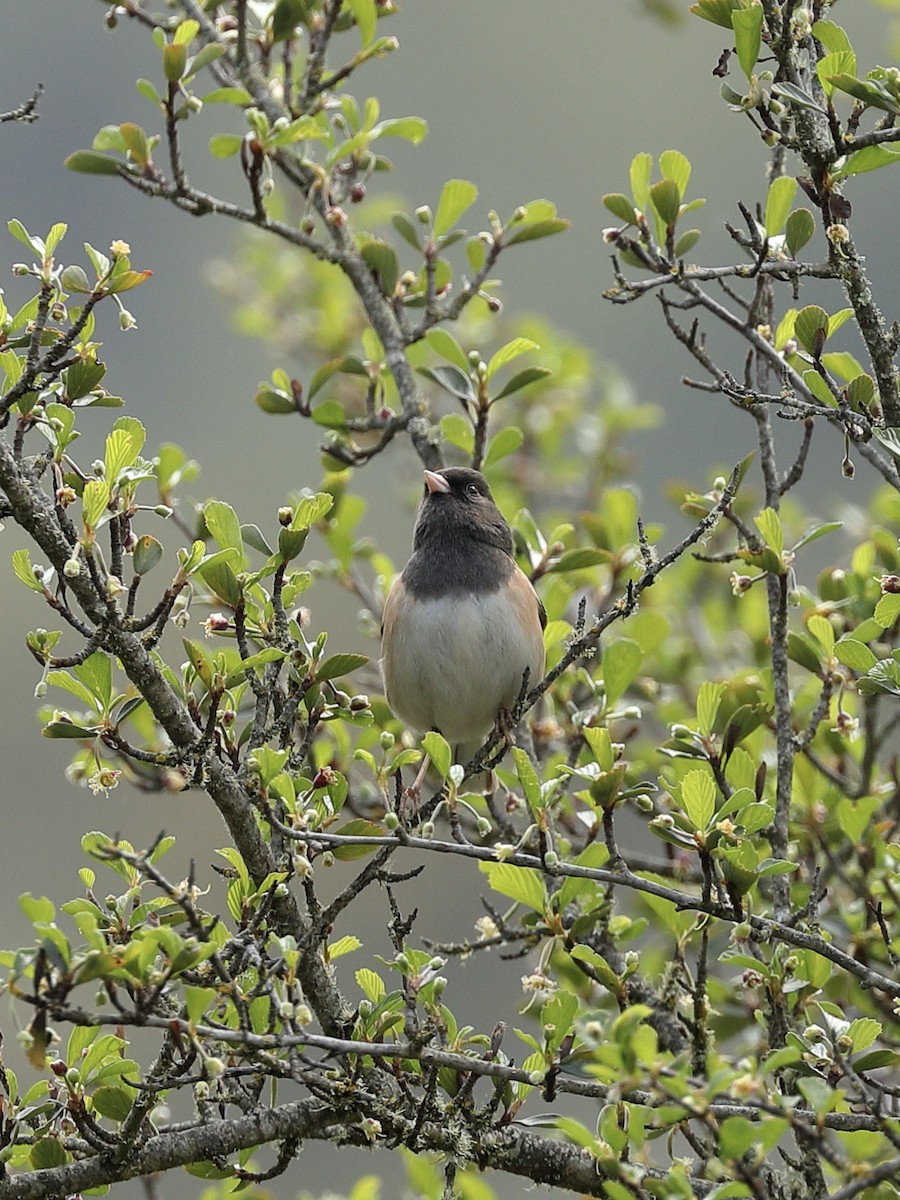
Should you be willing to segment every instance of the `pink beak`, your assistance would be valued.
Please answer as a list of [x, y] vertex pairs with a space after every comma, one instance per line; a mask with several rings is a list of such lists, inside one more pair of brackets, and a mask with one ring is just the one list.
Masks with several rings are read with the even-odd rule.
[[425, 469], [423, 473], [426, 487], [430, 494], [449, 492], [450, 486], [446, 479], [438, 473]]

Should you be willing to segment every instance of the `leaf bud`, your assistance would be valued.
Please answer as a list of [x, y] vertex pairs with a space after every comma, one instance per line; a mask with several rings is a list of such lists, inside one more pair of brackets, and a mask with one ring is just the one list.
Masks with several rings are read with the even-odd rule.
[[380, 748], [385, 751], [391, 750], [394, 746], [396, 740], [394, 734], [386, 730], [380, 734], [379, 741]]
[[385, 814], [382, 822], [385, 828], [389, 832], [393, 832], [399, 827], [400, 821], [398, 814], [395, 812], [389, 812]]
[[421, 224], [429, 224], [432, 220], [432, 211], [430, 207], [426, 205], [415, 208], [415, 215]]

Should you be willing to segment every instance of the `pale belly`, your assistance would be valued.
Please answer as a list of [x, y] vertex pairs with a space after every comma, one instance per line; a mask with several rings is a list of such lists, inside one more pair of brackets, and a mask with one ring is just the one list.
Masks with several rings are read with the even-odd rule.
[[519, 694], [526, 668], [532, 687], [543, 674], [543, 649], [525, 636], [511, 617], [507, 600], [496, 592], [483, 595], [421, 600], [405, 609], [402, 636], [395, 635], [382, 663], [386, 694], [392, 711], [408, 725], [421, 730], [438, 729], [452, 745], [487, 736], [500, 709], [510, 709]]

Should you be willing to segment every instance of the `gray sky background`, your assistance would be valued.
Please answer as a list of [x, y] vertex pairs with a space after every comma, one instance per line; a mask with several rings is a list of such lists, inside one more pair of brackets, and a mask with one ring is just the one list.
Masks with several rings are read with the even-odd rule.
[[[430, 136], [418, 149], [401, 147], [386, 186], [416, 203], [436, 203], [443, 180], [459, 176], [478, 183], [480, 213], [547, 196], [573, 224], [568, 234], [503, 256], [504, 302], [512, 311], [544, 313], [620, 369], [637, 396], [664, 409], [665, 425], [634, 440], [636, 479], [654, 518], [673, 525], [659, 487], [672, 476], [708, 482], [711, 466], [734, 462], [754, 447], [750, 426], [716, 400], [679, 385], [692, 363], [664, 331], [655, 302], [614, 308], [599, 297], [610, 281], [608, 255], [599, 231], [614, 221], [599, 202], [603, 192], [627, 190], [628, 163], [635, 152], [680, 148], [695, 164], [689, 192], [708, 199], [696, 222], [705, 232], [695, 254], [711, 262], [732, 257], [721, 221], [738, 219], [736, 199], [752, 204], [765, 199], [764, 154], [747, 122], [726, 109], [710, 72], [727, 40], [722, 29], [691, 19], [669, 29], [647, 19], [635, 0], [407, 0], [389, 28], [401, 40], [400, 52], [360, 73], [356, 95], [378, 94], [384, 115], [418, 114], [429, 122]], [[100, 126], [131, 119], [153, 128], [154, 112], [133, 88], [136, 77], [157, 78], [159, 58], [146, 33], [124, 19], [114, 34], [103, 28], [104, 5], [92, 0], [0, 0], [0, 109], [17, 106], [41, 81], [46, 89], [35, 125], [0, 129], [0, 281], [12, 306], [18, 293], [7, 267], [23, 254], [4, 226], [14, 215], [39, 235], [60, 219], [70, 224], [63, 255], [80, 262], [83, 240], [105, 249], [115, 237], [131, 243], [133, 265], [153, 268], [153, 281], [128, 298], [140, 329], [122, 335], [110, 309], [98, 322], [110, 384], [148, 428], [148, 447], [175, 440], [204, 466], [196, 494], [228, 496], [244, 519], [266, 523], [291, 489], [319, 482], [316, 445], [302, 424], [261, 419], [251, 399], [257, 383], [281, 363], [269, 348], [234, 334], [226, 306], [210, 293], [205, 274], [213, 256], [227, 257], [237, 230], [226, 223], [193, 219], [143, 198], [118, 181], [71, 174], [61, 166], [66, 153], [88, 146]], [[0, 945], [17, 944], [28, 933], [15, 900], [26, 889], [61, 901], [78, 891], [79, 835], [87, 829], [117, 830], [139, 845], [163, 828], [181, 837], [179, 864], [196, 855], [202, 873], [223, 838], [200, 797], [93, 796], [64, 782], [65, 748], [41, 740], [31, 697], [37, 669], [23, 647], [24, 632], [50, 617], [11, 576], [8, 556], [25, 541], [8, 525], [0, 554], [0, 594], [5, 614], [0, 636], [5, 721], [1, 728]], [[900, 241], [882, 235], [896, 220], [896, 182], [880, 171], [853, 182], [854, 228], [886, 310], [897, 313]], [[418, 472], [412, 456], [400, 454], [358, 478], [360, 489], [373, 500], [367, 528], [385, 535], [397, 555], [408, 540], [409, 516], [404, 506]], [[280, 1194], [345, 1186], [358, 1174], [385, 1169], [385, 1156], [311, 1157]], [[863, 0], [843, 1], [833, 15], [848, 26], [863, 68], [888, 60], [885, 14]], [[810, 474], [828, 481], [813, 502], [830, 509], [865, 497], [867, 482], [841, 483], [837, 439], [821, 436]], [[446, 936], [459, 935], [459, 920], [445, 917], [459, 881], [433, 876], [422, 916]], [[199, 1194], [200, 1188], [172, 1178], [161, 1185], [163, 1197]], [[80, 423], [104, 436], [107, 418], [98, 410]], [[221, 117], [210, 114], [194, 144], [199, 152]], [[199, 163], [188, 168], [202, 184], [222, 170]], [[523, 1194], [517, 1184], [493, 1181], [502, 1197]], [[462, 922], [479, 915], [474, 887]], [[5, 1000], [0, 1001], [0, 1024], [13, 1035]], [[476, 986], [472, 970], [461, 988]]]

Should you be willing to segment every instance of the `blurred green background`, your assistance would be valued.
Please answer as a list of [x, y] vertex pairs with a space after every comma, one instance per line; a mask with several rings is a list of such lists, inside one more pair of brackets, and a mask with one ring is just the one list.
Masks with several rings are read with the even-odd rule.
[[[680, 148], [694, 163], [690, 194], [708, 200], [695, 222], [705, 233], [694, 255], [710, 263], [734, 257], [721, 222], [738, 220], [737, 198], [752, 206], [765, 198], [765, 151], [746, 119], [727, 110], [711, 72], [727, 40], [722, 30], [688, 17], [673, 25], [652, 19], [638, 0], [492, 0], [407, 0], [390, 24], [401, 51], [359, 72], [356, 93], [378, 95], [384, 116], [415, 114], [428, 120], [430, 135], [417, 149], [394, 142], [396, 172], [371, 184], [406, 197], [410, 206], [436, 202], [443, 181], [454, 176], [477, 182], [480, 192], [471, 223], [492, 207], [506, 215], [520, 202], [547, 196], [573, 224], [568, 234], [504, 255], [499, 266], [507, 311], [541, 313], [588, 345], [599, 364], [617, 368], [614, 385], [663, 410], [661, 426], [633, 437], [634, 477], [649, 518], [678, 526], [661, 488], [675, 476], [705, 490], [713, 474], [753, 449], [752, 428], [718, 398], [683, 388], [680, 375], [697, 372], [665, 330], [654, 300], [615, 308], [600, 298], [611, 277], [601, 229], [614, 221], [599, 202], [603, 192], [627, 190], [628, 165], [635, 152]], [[155, 129], [151, 107], [133, 90], [136, 77], [155, 77], [159, 59], [146, 31], [124, 18], [112, 33], [96, 0], [2, 0], [0, 109], [16, 107], [41, 81], [45, 87], [36, 124], [0, 129], [0, 202], [3, 285], [11, 308], [25, 296], [7, 270], [23, 251], [4, 230], [13, 216], [39, 235], [60, 219], [70, 226], [63, 257], [77, 260], [83, 240], [105, 249], [115, 237], [131, 243], [133, 266], [153, 269], [153, 280], [128, 299], [140, 328], [121, 334], [111, 308], [97, 321], [111, 387], [148, 428], [148, 452], [161, 441], [176, 441], [203, 466], [194, 495], [228, 497], [244, 520], [269, 525], [288, 492], [321, 479], [314, 427], [265, 417], [253, 405], [253, 391], [275, 366], [303, 376], [310, 370], [235, 332], [229, 306], [209, 286], [215, 260], [232, 262], [238, 228], [213, 218], [193, 219], [145, 198], [118, 181], [71, 174], [62, 167], [66, 154], [89, 145], [98, 127], [131, 119]], [[41, 741], [32, 693], [38, 670], [24, 647], [24, 630], [49, 621], [31, 594], [13, 580], [8, 556], [25, 541], [8, 525], [2, 549], [0, 650], [3, 684], [0, 944], [11, 947], [27, 934], [15, 900], [26, 889], [61, 901], [78, 890], [79, 836], [89, 828], [117, 831], [142, 846], [162, 828], [179, 836], [178, 865], [195, 857], [202, 878], [223, 833], [200, 795], [143, 796], [120, 789], [104, 798], [65, 783], [66, 745]], [[886, 313], [897, 313], [900, 285], [900, 241], [889, 233], [896, 216], [896, 185], [881, 172], [853, 180], [854, 230]], [[418, 465], [406, 447], [396, 446], [355, 479], [371, 503], [364, 525], [401, 562], [410, 536], [410, 501], [418, 489]], [[277, 1189], [280, 1196], [347, 1188], [357, 1174], [388, 1169], [388, 1160], [311, 1148]], [[461, 936], [479, 913], [477, 890], [430, 869], [421, 897], [422, 925], [438, 936]], [[808, 502], [833, 518], [868, 492], [866, 472], [841, 482], [839, 440], [826, 430], [819, 435], [808, 479], [822, 481]], [[832, 15], [848, 27], [863, 69], [889, 59], [885, 8], [843, 0]], [[235, 164], [209, 161], [204, 144], [224, 118], [209, 109], [188, 128], [188, 169], [194, 183], [240, 197]], [[523, 964], [456, 966], [456, 981], [474, 1017], [484, 996], [504, 978], [510, 995]], [[200, 1195], [201, 1186], [176, 1175], [159, 1183], [162, 1197]], [[96, 409], [81, 424], [102, 442], [108, 416]], [[523, 1194], [514, 1180], [491, 1180], [501, 1197]], [[384, 913], [375, 913], [367, 947], [383, 938]], [[11, 1041], [14, 1017], [0, 1000], [0, 1024]], [[115, 1194], [142, 1195], [137, 1183]], [[712, 339], [727, 361], [728, 344]]]

